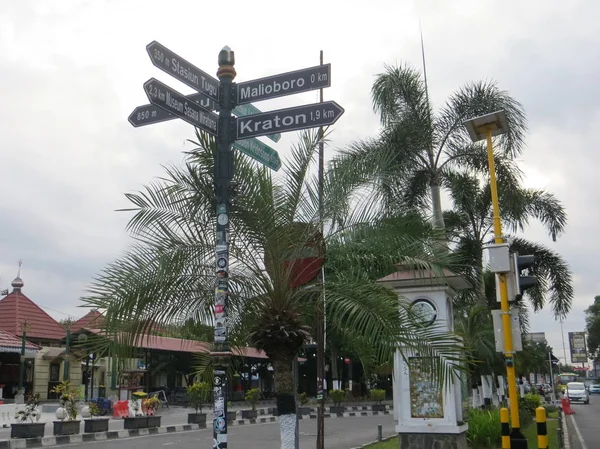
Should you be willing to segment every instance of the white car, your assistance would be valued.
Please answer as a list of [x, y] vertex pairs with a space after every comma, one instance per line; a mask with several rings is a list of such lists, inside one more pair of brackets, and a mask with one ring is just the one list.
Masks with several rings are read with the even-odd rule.
[[589, 395], [587, 390], [585, 387], [584, 383], [580, 382], [567, 382], [565, 393], [569, 401], [580, 401], [586, 404], [589, 404]]

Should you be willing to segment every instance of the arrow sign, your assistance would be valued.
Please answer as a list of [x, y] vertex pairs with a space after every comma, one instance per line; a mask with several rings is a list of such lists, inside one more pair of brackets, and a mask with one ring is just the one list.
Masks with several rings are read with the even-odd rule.
[[242, 104], [304, 92], [321, 88], [330, 87], [331, 79], [330, 70], [332, 65], [326, 64], [313, 67], [263, 78], [237, 84], [237, 103]]
[[216, 136], [218, 133], [218, 116], [215, 114], [203, 108], [180, 93], [174, 90], [158, 80], [152, 78], [144, 84], [144, 89], [151, 103], [159, 107], [193, 125], [207, 132]]
[[[175, 119], [178, 117], [165, 110], [152, 104], [147, 104], [135, 108], [128, 118], [128, 120], [134, 127], [138, 127]], [[218, 106], [215, 102], [203, 94], [197, 93], [185, 97], [189, 100], [197, 103], [204, 108], [210, 110], [217, 110]]]
[[[248, 116], [261, 113], [262, 111], [251, 104], [244, 104], [242, 105], [237, 105], [232, 111], [236, 116], [241, 117]], [[281, 134], [277, 133], [278, 134], [270, 134], [265, 136], [277, 143], [281, 138]]]
[[160, 69], [199, 92], [204, 94], [215, 101], [219, 101], [219, 82], [208, 74], [179, 56], [156, 41], [154, 41], [146, 46], [147, 51], [154, 66]]
[[233, 143], [233, 147], [275, 171], [279, 170], [281, 166], [281, 161], [276, 150], [275, 150], [256, 139], [248, 139], [246, 140], [240, 140]]
[[244, 139], [269, 134], [276, 132], [283, 132], [329, 125], [334, 124], [345, 110], [334, 101], [326, 102], [285, 109], [277, 110], [245, 117], [237, 118], [236, 130], [237, 132], [237, 139]]

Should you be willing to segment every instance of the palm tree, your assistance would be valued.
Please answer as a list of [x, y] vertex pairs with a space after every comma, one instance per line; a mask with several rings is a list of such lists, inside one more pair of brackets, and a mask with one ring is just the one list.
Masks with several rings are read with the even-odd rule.
[[487, 153], [483, 143], [472, 143], [462, 123], [467, 119], [502, 109], [506, 112], [510, 132], [495, 138], [495, 147], [504, 155], [513, 157], [522, 151], [526, 119], [520, 104], [506, 92], [501, 90], [493, 82], [477, 82], [467, 84], [454, 93], [437, 113], [429, 100], [427, 89], [420, 72], [406, 65], [396, 66], [385, 66], [386, 71], [378, 76], [372, 88], [373, 108], [379, 114], [383, 130], [378, 138], [356, 142], [333, 161], [333, 166], [347, 172], [353, 170], [353, 177], [373, 186], [385, 210], [391, 211], [409, 207], [427, 208], [431, 201], [433, 217], [433, 226], [442, 236], [445, 228], [441, 200], [441, 191], [446, 174], [457, 167], [467, 166], [482, 171], [487, 171]]
[[[253, 163], [239, 153], [235, 154], [234, 194], [231, 201], [230, 272], [231, 291], [229, 295], [228, 326], [239, 344], [252, 344], [266, 353], [273, 366], [283, 449], [294, 447], [295, 413], [292, 361], [312, 334], [315, 310], [322, 304], [322, 284], [314, 283], [298, 287], [292, 286], [294, 253], [318, 241], [320, 222], [316, 179], [309, 174], [319, 134], [303, 133], [284, 167], [282, 178], [273, 178], [268, 170]], [[127, 321], [132, 338], [147, 331], [149, 322], [164, 325], [192, 320], [198, 323], [213, 324], [215, 201], [213, 195], [213, 154], [216, 143], [207, 135], [197, 133], [197, 148], [190, 152], [184, 168], [168, 168], [166, 177], [148, 186], [143, 192], [127, 195], [135, 213], [127, 227], [138, 242], [123, 257], [108, 265], [92, 284], [90, 296], [83, 301], [106, 311], [106, 327], [114, 333]], [[369, 341], [377, 357], [389, 360], [398, 345], [431, 356], [433, 374], [442, 383], [460, 362], [459, 348], [453, 336], [417, 325], [409, 310], [399, 309], [397, 296], [359, 272], [333, 268], [331, 279], [326, 285], [327, 318], [329, 325]], [[388, 243], [387, 251], [367, 257], [389, 267], [398, 262], [436, 270], [427, 239], [409, 239], [404, 235], [389, 235], [368, 203], [359, 203], [349, 212], [348, 201], [338, 204], [344, 190], [333, 191], [333, 182], [326, 185], [324, 242], [328, 245], [344, 243], [350, 234], [358, 240], [378, 231]], [[413, 245], [403, 245], [408, 239]]]
[[[482, 280], [484, 271], [483, 262], [483, 251], [485, 245], [492, 242], [493, 216], [489, 182], [482, 182], [470, 172], [447, 173], [445, 184], [453, 202], [453, 210], [444, 212], [448, 238], [455, 246], [455, 250], [469, 266], [473, 267], [474, 276]], [[536, 219], [545, 227], [552, 239], [556, 240], [564, 230], [567, 218], [563, 206], [551, 193], [537, 189], [528, 189], [521, 187], [518, 172], [508, 170], [499, 179], [498, 186], [503, 224], [506, 232], [523, 231], [531, 219]], [[573, 296], [571, 273], [566, 262], [559, 255], [542, 245], [519, 238], [512, 239], [511, 249], [521, 254], [534, 254], [536, 261], [533, 270], [538, 279], [538, 285], [527, 292], [535, 312], [540, 310], [546, 302], [546, 292], [549, 292], [549, 299], [556, 317], [564, 317], [570, 309]], [[481, 291], [471, 292], [485, 303], [486, 295]], [[510, 163], [505, 161], [504, 167], [509, 167]], [[495, 296], [491, 299], [495, 302]]]

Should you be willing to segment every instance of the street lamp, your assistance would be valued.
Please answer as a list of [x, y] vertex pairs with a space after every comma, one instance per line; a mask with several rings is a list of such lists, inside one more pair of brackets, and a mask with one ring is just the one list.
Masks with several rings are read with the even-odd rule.
[[[504, 110], [500, 110], [486, 115], [467, 120], [464, 124], [473, 142], [487, 140], [488, 163], [493, 210], [493, 221], [496, 246], [505, 243], [502, 233], [495, 168], [492, 137], [507, 133], [509, 128]], [[506, 273], [497, 272], [500, 289], [500, 293], [503, 329], [505, 361], [506, 363], [510, 410], [512, 429], [510, 437], [512, 449], [527, 449], [527, 441], [520, 430], [520, 425], [514, 359], [515, 353], [513, 346], [511, 324], [511, 318], [506, 277]]]
[[[84, 394], [86, 402], [88, 399], [88, 391], [89, 377], [90, 379], [89, 372], [89, 356], [86, 350], [86, 368], [85, 389], [85, 390]], [[84, 333], [82, 333], [78, 335], [77, 340], [80, 344], [84, 345], [86, 343], [88, 336]]]

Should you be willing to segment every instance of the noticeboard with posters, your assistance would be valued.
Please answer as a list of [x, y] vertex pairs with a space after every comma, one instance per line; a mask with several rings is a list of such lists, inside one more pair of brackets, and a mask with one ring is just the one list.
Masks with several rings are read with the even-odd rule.
[[585, 336], [585, 332], [570, 332], [568, 333], [571, 356], [571, 363], [587, 363], [588, 359]]

